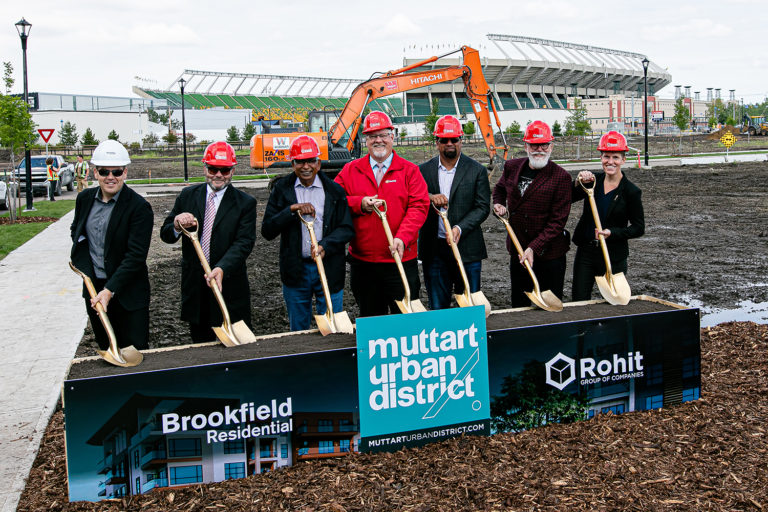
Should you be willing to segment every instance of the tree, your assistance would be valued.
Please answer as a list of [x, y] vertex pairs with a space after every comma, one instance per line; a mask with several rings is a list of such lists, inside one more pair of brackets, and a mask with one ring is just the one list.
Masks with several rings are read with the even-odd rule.
[[236, 143], [240, 142], [241, 138], [238, 130], [236, 126], [231, 126], [227, 131], [226, 141], [230, 143]]
[[[151, 122], [168, 126], [169, 122], [169, 114], [165, 113], [159, 113], [152, 108], [148, 108], [147, 113], [149, 122]], [[175, 129], [177, 130], [181, 128], [181, 121], [170, 119], [170, 129]]]
[[492, 426], [496, 432], [516, 432], [545, 425], [551, 423], [570, 423], [586, 419], [589, 400], [586, 396], [573, 395], [546, 384], [545, 366], [543, 362], [530, 360], [518, 374], [504, 377], [500, 395], [492, 397], [490, 409]]
[[429, 142], [435, 142], [435, 137], [433, 133], [435, 125], [438, 119], [439, 102], [437, 98], [433, 98], [432, 103], [431, 109], [429, 114], [425, 116], [425, 139]]
[[507, 134], [514, 135], [519, 135], [521, 132], [521, 128], [519, 123], [520, 122], [514, 121], [504, 130], [506, 135]]
[[119, 135], [113, 128], [108, 135], [108, 139], [111, 140], [119, 141]]
[[10, 92], [15, 82], [13, 78], [13, 67], [11, 63], [7, 61], [3, 63], [4, 69], [3, 79], [5, 90], [6, 95], [10, 94]]
[[469, 121], [463, 127], [464, 134], [469, 136], [471, 137], [474, 133], [475, 135], [476, 129], [474, 123], [475, 122]]
[[248, 143], [250, 143], [251, 138], [255, 135], [256, 135], [256, 131], [255, 127], [252, 123], [248, 123], [245, 127], [242, 133], [242, 141]]
[[79, 136], [76, 130], [76, 125], [72, 124], [70, 121], [66, 121], [62, 126], [60, 132], [60, 144], [67, 146], [74, 146], [78, 144]]
[[408, 132], [406, 128], [405, 127], [401, 127], [399, 130], [399, 137], [401, 142], [403, 142], [406, 138], [408, 134]]
[[178, 135], [174, 132], [170, 131], [162, 137], [162, 140], [168, 144], [175, 144], [177, 143], [179, 139]]
[[682, 97], [679, 97], [675, 103], [674, 110], [674, 114], [672, 119], [674, 124], [681, 132], [687, 128], [688, 128], [690, 119], [690, 112], [688, 108], [684, 103]]
[[159, 138], [156, 133], [150, 132], [142, 139], [142, 144], [149, 146], [152, 146], [158, 143], [160, 139]]
[[562, 127], [557, 119], [553, 124], [552, 128], [554, 137], [555, 136], [561, 136]]
[[585, 135], [591, 131], [591, 125], [587, 118], [587, 111], [580, 98], [576, 98], [574, 104], [574, 109], [570, 110], [570, 113], [566, 119], [565, 127], [566, 131], [566, 135]]
[[32, 145], [37, 138], [36, 125], [33, 121], [23, 100], [15, 97], [0, 95], [0, 146], [7, 147], [14, 151], [20, 149], [26, 143]]
[[89, 126], [81, 138], [81, 144], [85, 146], [93, 146], [98, 145], [100, 141], [95, 137]]
[[707, 121], [709, 126], [713, 127], [717, 124], [725, 124], [728, 116], [728, 110], [721, 98], [716, 98], [710, 104], [707, 109], [706, 114]]
[[197, 136], [192, 133], [188, 133], [187, 132], [186, 137], [187, 144], [194, 144], [197, 139]]

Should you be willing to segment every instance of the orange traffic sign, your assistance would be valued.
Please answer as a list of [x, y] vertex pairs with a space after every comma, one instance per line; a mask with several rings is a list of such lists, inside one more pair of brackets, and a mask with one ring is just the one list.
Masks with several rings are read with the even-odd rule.
[[37, 131], [47, 144], [51, 137], [55, 130], [56, 129], [38, 129]]

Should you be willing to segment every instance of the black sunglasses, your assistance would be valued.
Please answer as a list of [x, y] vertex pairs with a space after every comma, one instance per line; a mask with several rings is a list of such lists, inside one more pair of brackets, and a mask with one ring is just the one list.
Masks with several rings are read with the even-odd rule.
[[461, 139], [459, 137], [456, 137], [452, 138], [438, 138], [438, 142], [442, 144], [446, 144], [450, 142], [454, 144], [458, 143]]
[[111, 173], [113, 176], [118, 177], [122, 176], [124, 172], [124, 169], [111, 170], [105, 169], [100, 169], [99, 168], [98, 173], [101, 177], [107, 177]]
[[228, 175], [232, 172], [232, 167], [228, 168], [216, 167], [208, 166], [207, 169], [208, 172], [213, 175], [219, 173], [223, 176], [227, 176]]

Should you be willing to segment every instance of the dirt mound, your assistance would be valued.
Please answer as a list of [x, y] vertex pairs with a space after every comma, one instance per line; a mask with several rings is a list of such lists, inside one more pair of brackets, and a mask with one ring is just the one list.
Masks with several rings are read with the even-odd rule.
[[740, 135], [740, 132], [738, 128], [730, 125], [727, 125], [713, 132], [706, 136], [710, 140], [719, 140], [726, 133], [730, 133], [736, 136]]

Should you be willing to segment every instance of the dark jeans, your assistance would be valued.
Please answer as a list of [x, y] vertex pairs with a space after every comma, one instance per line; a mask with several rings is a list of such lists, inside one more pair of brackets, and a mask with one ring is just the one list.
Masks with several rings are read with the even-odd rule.
[[[449, 308], [451, 306], [452, 294], [460, 294], [464, 292], [464, 284], [459, 269], [452, 251], [444, 239], [439, 239], [436, 248], [437, 253], [431, 261], [422, 261], [425, 285], [429, 301], [429, 309], [433, 310]], [[471, 262], [463, 262], [464, 267], [471, 293], [479, 291], [481, 286], [481, 280], [482, 260]]]
[[[578, 247], [574, 261], [572, 299], [574, 301], [591, 300], [595, 282], [595, 276], [599, 276], [604, 275], [606, 271], [604, 258], [601, 250], [599, 246], [589, 246], [585, 247]], [[610, 259], [613, 274], [627, 271], [627, 259], [618, 260]]]
[[[359, 317], [377, 316], [400, 312], [394, 301], [403, 299], [404, 291], [402, 279], [395, 263], [377, 263], [367, 262], [350, 257], [350, 287], [360, 310]], [[411, 299], [419, 299], [420, 283], [417, 258], [402, 263], [409, 285]]]
[[[566, 256], [548, 260], [534, 258], [533, 270], [539, 283], [541, 291], [550, 290], [562, 301], [566, 263]], [[532, 304], [524, 292], [529, 292], [533, 290], [533, 283], [525, 266], [520, 264], [518, 254], [513, 254], [510, 259], [511, 301], [513, 307], [526, 307]]]
[[[304, 262], [304, 279], [300, 286], [294, 287], [289, 287], [283, 284], [282, 288], [288, 314], [291, 331], [306, 330], [310, 328], [312, 317], [312, 298], [315, 297], [317, 315], [324, 315], [327, 309], [326, 301], [317, 266], [314, 261]], [[343, 288], [335, 293], [330, 293], [333, 313], [343, 311]]]
[[[138, 350], [148, 349], [149, 327], [149, 306], [135, 310], [126, 310], [118, 301], [113, 299], [108, 305], [107, 316], [111, 324], [116, 337], [119, 349], [133, 345]], [[96, 310], [91, 307], [89, 299], [85, 299], [87, 311], [96, 340], [101, 350], [106, 350], [109, 345], [109, 339]], [[95, 278], [93, 282], [97, 293], [103, 289], [107, 279]]]
[[56, 181], [48, 181], [48, 197], [50, 201], [55, 201], [55, 199]]

